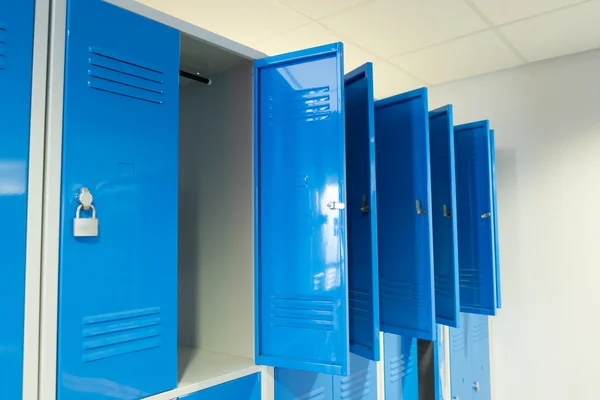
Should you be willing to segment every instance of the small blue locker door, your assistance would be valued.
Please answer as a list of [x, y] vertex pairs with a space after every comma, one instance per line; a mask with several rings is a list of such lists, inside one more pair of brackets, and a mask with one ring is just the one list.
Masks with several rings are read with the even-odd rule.
[[333, 376], [333, 396], [334, 400], [377, 400], [377, 366], [376, 362], [351, 353], [350, 357], [349, 374], [347, 377]]
[[417, 339], [386, 333], [384, 336], [384, 371], [385, 399], [404, 400], [418, 400], [419, 396], [418, 385], [419, 387], [418, 364]]
[[[60, 251], [58, 364], [58, 400], [137, 399], [174, 388], [177, 383], [177, 207], [179, 32], [99, 0], [71, 0], [68, 4], [68, 26], [64, 102]], [[79, 202], [77, 197], [83, 186], [91, 191], [99, 225], [99, 235], [95, 237], [73, 237], [73, 222]], [[91, 213], [83, 210], [81, 218], [89, 218]]]
[[256, 364], [335, 374], [347, 375], [349, 346], [347, 276], [344, 86], [342, 44], [338, 43], [255, 61], [255, 99], [256, 103], [255, 156], [255, 225], [256, 328]]
[[495, 135], [494, 130], [490, 130], [490, 150], [491, 160], [492, 182], [492, 193], [493, 207], [492, 216], [494, 224], [493, 230], [494, 238], [494, 249], [496, 272], [496, 284], [497, 308], [501, 308], [502, 303], [501, 290], [500, 260], [499, 237], [498, 223], [497, 200], [496, 166], [495, 145]]
[[373, 88], [373, 68], [370, 62], [345, 75], [345, 84], [346, 139], [348, 216], [348, 255], [350, 350], [354, 353], [377, 362], [380, 358], [378, 264], [377, 241], [377, 216], [375, 170], [375, 144]]
[[458, 247], [456, 203], [453, 112], [452, 105], [446, 106], [429, 112], [430, 149], [431, 153], [431, 179], [434, 257], [435, 283], [435, 306], [437, 323], [454, 327], [458, 327], [460, 307], [459, 297], [458, 256]]
[[2, 255], [0, 287], [0, 304], [4, 305], [0, 314], [0, 374], [2, 397], [9, 399], [21, 398], [23, 365], [26, 232], [30, 113], [33, 46], [34, 0], [20, 1], [17, 6], [14, 0], [0, 0], [0, 222], [0, 241], [2, 248]]
[[455, 126], [455, 141], [456, 185], [458, 225], [460, 298], [462, 312], [489, 315], [496, 315], [496, 273], [494, 249], [493, 221], [492, 178], [488, 120]]
[[205, 389], [195, 393], [185, 396], [179, 398], [179, 400], [215, 400], [219, 399], [226, 400], [261, 400], [261, 393], [260, 374], [256, 374], [250, 375], [238, 379]]
[[333, 383], [333, 375], [330, 374], [280, 368], [275, 368], [275, 400], [294, 400], [305, 399], [334, 400]]
[[381, 331], [429, 340], [435, 340], [435, 320], [433, 247], [431, 209], [429, 129], [427, 90], [423, 88], [375, 102], [377, 188], [378, 218], [378, 235], [380, 294], [380, 323]]

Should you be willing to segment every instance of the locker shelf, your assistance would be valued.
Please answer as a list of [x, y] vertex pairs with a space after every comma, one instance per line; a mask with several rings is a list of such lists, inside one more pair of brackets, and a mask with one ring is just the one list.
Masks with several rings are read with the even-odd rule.
[[176, 389], [146, 398], [148, 400], [169, 400], [214, 386], [249, 375], [256, 373], [260, 371], [260, 366], [256, 365], [252, 359], [241, 357], [189, 347], [183, 346], [179, 348], [178, 356], [179, 372], [179, 384]]

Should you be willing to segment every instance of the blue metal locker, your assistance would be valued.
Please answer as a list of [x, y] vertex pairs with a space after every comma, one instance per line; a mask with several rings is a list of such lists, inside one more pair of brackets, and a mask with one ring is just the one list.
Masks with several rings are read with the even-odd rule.
[[348, 207], [348, 263], [350, 351], [371, 360], [378, 361], [380, 357], [378, 255], [377, 248], [377, 211], [375, 169], [375, 142], [373, 88], [373, 68], [370, 62], [345, 75], [346, 140]]
[[490, 359], [488, 316], [482, 315], [461, 313], [461, 328], [450, 328], [450, 361], [451, 395], [453, 399], [457, 397], [461, 400], [491, 400]]
[[457, 212], [458, 218], [459, 268], [461, 312], [465, 312], [488, 315], [496, 315], [496, 271], [494, 249], [494, 233], [493, 201], [492, 174], [490, 148], [489, 121], [480, 121], [455, 127], [455, 145]]
[[326, 400], [377, 400], [377, 378], [376, 363], [372, 361], [351, 353], [349, 363], [349, 375], [344, 377], [328, 374], [277, 368], [275, 370], [275, 400], [321, 399]]
[[254, 374], [205, 389], [201, 391], [185, 396], [178, 398], [181, 400], [214, 400], [221, 399], [225, 400], [229, 399], [234, 400], [261, 400], [261, 385], [260, 374]]
[[[68, 26], [64, 102], [59, 302], [58, 361], [58, 400], [137, 399], [175, 388], [177, 381], [177, 220], [179, 33], [170, 28], [99, 0], [68, 2]], [[78, 196], [82, 188], [89, 188], [100, 228], [98, 237], [74, 237], [73, 224], [79, 203]], [[81, 218], [90, 218], [91, 211], [82, 211]]]
[[413, 91], [375, 102], [376, 146], [376, 161], [378, 189], [378, 233], [380, 296], [380, 321], [381, 331], [429, 340], [435, 340], [435, 319], [432, 221], [430, 175], [429, 123], [427, 93], [426, 88]]
[[459, 292], [457, 216], [456, 209], [456, 189], [454, 147], [453, 106], [449, 105], [430, 112], [429, 114], [431, 157], [431, 172], [434, 256], [435, 284], [435, 306], [437, 323], [455, 327], [458, 326], [460, 309]]
[[346, 375], [348, 371], [349, 342], [347, 257], [344, 88], [342, 44], [338, 43], [255, 61], [255, 204], [256, 360], [259, 364], [317, 372]]
[[496, 282], [497, 308], [501, 308], [502, 304], [501, 287], [500, 262], [499, 237], [498, 223], [497, 200], [496, 170], [495, 141], [495, 137], [494, 130], [490, 130], [490, 150], [491, 160], [492, 182], [492, 193], [493, 207], [492, 216], [494, 223], [493, 231], [494, 237], [494, 248], [496, 272]]
[[384, 336], [384, 343], [385, 399], [396, 400], [418, 400], [419, 396], [418, 385], [419, 387], [418, 364], [417, 339], [386, 333]]
[[21, 399], [22, 387], [24, 322], [26, 233], [31, 97], [33, 46], [34, 10], [35, 1], [31, 0], [20, 1], [17, 7], [14, 0], [0, 0], [0, 221], [0, 243], [2, 243], [2, 279], [0, 279], [0, 304], [4, 304], [0, 320], [0, 370], [2, 397], [9, 399]]

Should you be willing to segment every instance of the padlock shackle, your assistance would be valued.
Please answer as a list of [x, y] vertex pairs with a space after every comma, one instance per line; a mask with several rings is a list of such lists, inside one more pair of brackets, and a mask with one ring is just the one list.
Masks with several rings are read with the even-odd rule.
[[[82, 208], [86, 209], [85, 208], [82, 204], [78, 206], [76, 212], [76, 219], [80, 219], [80, 212]], [[89, 206], [89, 207], [92, 211], [92, 218], [95, 219], [96, 219], [96, 211], [94, 206], [92, 205]]]

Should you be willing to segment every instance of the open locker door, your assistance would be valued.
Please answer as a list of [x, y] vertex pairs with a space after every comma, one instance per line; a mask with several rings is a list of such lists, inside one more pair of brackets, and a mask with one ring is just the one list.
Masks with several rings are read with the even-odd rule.
[[255, 61], [255, 205], [256, 359], [257, 364], [333, 374], [346, 375], [348, 371], [349, 338], [347, 293], [348, 287], [347, 273], [344, 86], [342, 44], [338, 43]]
[[490, 148], [492, 179], [492, 193], [493, 209], [492, 213], [493, 223], [494, 245], [494, 255], [496, 271], [496, 284], [497, 308], [501, 308], [502, 304], [501, 287], [500, 261], [499, 238], [498, 222], [497, 201], [497, 192], [496, 169], [495, 142], [495, 134], [494, 130], [490, 130]]
[[454, 327], [458, 327], [460, 310], [459, 293], [457, 221], [456, 204], [453, 112], [452, 104], [429, 112], [429, 123], [431, 158], [432, 219], [433, 219], [434, 266], [435, 274], [435, 306], [437, 323]]
[[0, 278], [0, 302], [3, 306], [0, 315], [0, 378], [3, 398], [12, 399], [21, 399], [22, 388], [24, 338], [25, 270], [29, 151], [34, 22], [34, 0], [19, 1], [18, 6], [11, 0], [0, 0], [0, 222], [0, 241], [2, 248], [2, 278]]
[[[61, 201], [57, 397], [62, 400], [134, 399], [173, 389], [177, 384], [177, 218], [179, 32], [100, 0], [72, 0], [68, 2], [66, 63], [65, 70]], [[97, 236], [79, 237], [75, 229], [77, 213], [82, 221], [97, 217], [98, 232]], [[89, 193], [93, 196], [92, 208], [78, 212], [80, 193], [84, 193], [82, 204], [90, 204]]]
[[455, 126], [455, 146], [457, 207], [458, 223], [460, 299], [462, 312], [489, 315], [496, 315], [496, 273], [494, 249], [493, 218], [492, 178], [488, 121], [481, 121], [462, 125]]
[[378, 230], [380, 309], [380, 325], [383, 332], [391, 333], [428, 340], [435, 340], [436, 327], [435, 319], [432, 224], [431, 213], [429, 126], [427, 89], [413, 91], [375, 102]]
[[378, 266], [377, 239], [377, 215], [375, 169], [375, 143], [373, 87], [373, 68], [370, 62], [345, 75], [345, 95], [346, 129], [348, 220], [348, 251], [350, 351], [373, 361], [378, 361], [380, 357]]

